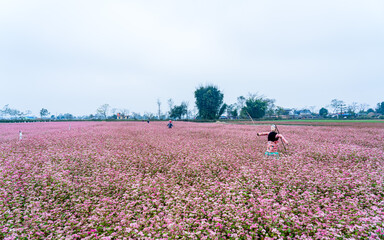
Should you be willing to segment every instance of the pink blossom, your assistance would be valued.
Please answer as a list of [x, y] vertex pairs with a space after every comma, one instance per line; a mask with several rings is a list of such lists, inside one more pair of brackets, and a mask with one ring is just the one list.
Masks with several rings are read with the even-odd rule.
[[[32, 239], [90, 238], [105, 239], [172, 239], [182, 237], [189, 239], [220, 239], [224, 238], [265, 239], [345, 239], [375, 239], [384, 237], [384, 158], [384, 127], [373, 128], [348, 126], [280, 126], [279, 129], [290, 142], [287, 151], [280, 149], [280, 159], [263, 157], [267, 141], [256, 136], [256, 132], [265, 131], [265, 126], [230, 125], [180, 122], [170, 132], [162, 122], [153, 122], [149, 125], [138, 122], [72, 122], [70, 132], [67, 123], [32, 123], [0, 124], [0, 238], [9, 239], [27, 238]], [[23, 141], [17, 141], [19, 129], [23, 131]]]

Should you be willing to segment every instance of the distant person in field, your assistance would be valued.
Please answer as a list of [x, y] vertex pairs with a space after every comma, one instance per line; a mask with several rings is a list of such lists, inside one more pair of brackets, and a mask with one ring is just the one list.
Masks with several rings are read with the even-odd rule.
[[22, 132], [23, 131], [19, 130], [19, 140], [22, 140]]
[[257, 133], [257, 136], [268, 136], [267, 151], [266, 149], [265, 156], [272, 156], [279, 157], [278, 148], [279, 139], [281, 139], [284, 143], [288, 144], [288, 142], [284, 137], [282, 134], [278, 134], [277, 131], [277, 129], [275, 125], [272, 125], [271, 128], [271, 132], [265, 132]]
[[168, 128], [172, 128], [173, 127], [172, 120], [169, 120], [169, 123], [167, 124]]

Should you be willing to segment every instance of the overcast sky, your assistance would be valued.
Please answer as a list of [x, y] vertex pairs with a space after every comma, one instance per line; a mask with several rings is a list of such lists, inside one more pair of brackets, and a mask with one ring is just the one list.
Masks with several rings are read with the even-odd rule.
[[172, 98], [176, 105], [187, 100], [191, 109], [195, 106], [194, 91], [200, 84], [216, 84], [224, 94], [224, 101], [229, 104], [236, 102], [237, 96], [257, 93], [276, 100], [276, 105], [294, 108], [314, 106], [318, 109], [329, 104], [332, 99], [337, 98], [349, 104], [353, 102], [365, 103], [373, 107], [384, 99], [384, 0], [326, 0], [310, 1], [306, 0], [198, 1], [181, 1], [75, 0], [58, 1], [52, 0], [0, 0], [0, 109], [6, 104], [20, 110], [31, 110], [36, 116], [44, 106], [53, 114], [70, 112], [75, 115], [87, 115], [95, 112], [98, 106], [107, 103], [116, 108], [125, 108], [133, 112], [157, 112], [156, 100], [160, 99], [163, 113], [168, 110], [167, 99]]

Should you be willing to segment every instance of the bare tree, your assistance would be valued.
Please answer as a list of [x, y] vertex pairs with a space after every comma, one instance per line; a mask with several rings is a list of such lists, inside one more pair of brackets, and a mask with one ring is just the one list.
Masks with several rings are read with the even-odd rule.
[[123, 108], [121, 109], [120, 110], [122, 115], [124, 116], [128, 116], [130, 112], [128, 109]]
[[240, 117], [241, 108], [242, 109], [244, 107], [246, 100], [247, 99], [243, 96], [239, 96], [238, 98], [237, 96], [237, 109]]
[[311, 112], [311, 113], [315, 113], [316, 106], [309, 106], [309, 108]]
[[197, 115], [198, 111], [198, 110], [196, 106], [191, 110], [191, 113], [194, 119]]
[[[337, 113], [339, 110], [341, 115], [342, 113], [343, 115], [343, 111], [346, 105], [345, 105], [344, 101], [336, 99], [333, 99], [331, 102], [330, 106], [334, 109], [334, 113]], [[339, 115], [339, 114], [337, 115], [338, 117]]]
[[116, 114], [119, 113], [123, 116], [127, 116], [128, 115], [130, 111], [128, 109], [122, 108], [112, 108], [111, 110], [112, 114]]
[[339, 106], [341, 101], [336, 99], [333, 99], [331, 102], [330, 107], [332, 107], [334, 111], [334, 113], [338, 113], [337, 112], [339, 108]]
[[113, 115], [119, 112], [120, 110], [117, 108], [113, 108], [112, 107], [111, 112]]
[[273, 99], [266, 99], [268, 103], [266, 111], [266, 114], [269, 115], [270, 118], [277, 110], [277, 107], [275, 105], [275, 100]]
[[140, 113], [132, 112], [132, 114], [131, 114], [134, 120], [135, 118], [135, 120], [138, 119], [142, 119], [142, 115], [141, 117]]
[[359, 107], [359, 112], [361, 113], [365, 111], [369, 106], [368, 104], [364, 103], [360, 104], [359, 103], [358, 109]]
[[6, 115], [8, 113], [6, 112], [9, 106], [9, 104], [7, 104], [2, 108], [4, 109], [0, 110], [0, 116]]
[[183, 101], [182, 104], [184, 104], [186, 108], [186, 119], [189, 119], [190, 111], [189, 109], [188, 111], [189, 103], [188, 101]]
[[353, 103], [348, 106], [348, 111], [353, 114], [355, 114], [358, 108], [358, 103], [356, 102], [351, 102]]
[[101, 115], [101, 117], [102, 115], [104, 119], [106, 119], [110, 108], [110, 105], [108, 104], [104, 104], [102, 105], [97, 109], [97, 113]]
[[146, 118], [147, 120], [151, 120], [156, 116], [154, 114], [149, 112], [145, 112], [144, 114], [144, 118]]
[[157, 99], [158, 111], [158, 117], [160, 121], [161, 117], [161, 110], [160, 105], [161, 107], [161, 103], [160, 99]]
[[19, 118], [23, 118], [27, 116], [28, 114], [29, 116], [32, 112], [29, 110], [24, 111], [26, 112], [19, 112], [18, 114]]
[[171, 97], [170, 99], [168, 99], [169, 110], [169, 114], [171, 112], [174, 104], [174, 102]]

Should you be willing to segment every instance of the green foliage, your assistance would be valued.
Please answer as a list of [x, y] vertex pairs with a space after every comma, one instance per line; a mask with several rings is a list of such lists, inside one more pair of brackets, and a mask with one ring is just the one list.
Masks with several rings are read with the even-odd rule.
[[230, 104], [232, 105], [228, 105], [227, 108], [227, 113], [230, 118], [237, 118], [238, 114], [237, 107], [235, 104]]
[[384, 115], [384, 102], [382, 102], [380, 103], [377, 104], [376, 112]]
[[327, 109], [323, 107], [323, 109], [322, 107], [319, 111], [319, 115], [323, 117], [327, 117], [325, 116], [328, 115], [328, 110]]
[[227, 104], [224, 103], [221, 107], [218, 114], [219, 117], [224, 113], [227, 107]]
[[198, 114], [200, 118], [205, 119], [216, 119], [220, 116], [219, 114], [222, 107], [223, 102], [223, 98], [224, 96], [218, 88], [218, 87], [211, 85], [207, 85], [209, 86], [202, 86], [196, 89], [195, 92], [196, 105], [198, 109]]
[[269, 105], [273, 100], [260, 97], [256, 95], [252, 95], [246, 100], [245, 105], [241, 110], [241, 116], [247, 116], [248, 114], [253, 118], [263, 118]]
[[43, 119], [43, 117], [49, 115], [50, 114], [47, 109], [43, 108], [40, 110], [40, 115]]
[[181, 105], [177, 106], [177, 105], [171, 108], [170, 112], [170, 116], [171, 118], [180, 119], [182, 118], [182, 116], [186, 115], [188, 111], [188, 106], [186, 102], [182, 102]]
[[276, 111], [275, 111], [278, 116], [283, 115], [286, 113], [286, 112], [283, 107], [278, 106], [277, 108], [276, 106]]

